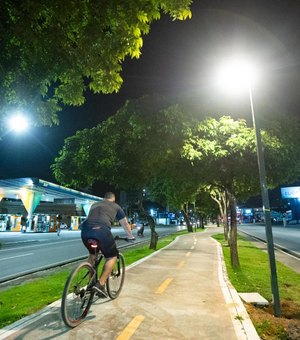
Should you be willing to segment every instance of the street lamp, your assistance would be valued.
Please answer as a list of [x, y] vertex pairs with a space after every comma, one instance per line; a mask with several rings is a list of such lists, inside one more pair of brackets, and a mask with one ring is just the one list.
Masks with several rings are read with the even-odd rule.
[[260, 128], [258, 126], [255, 117], [252, 92], [252, 86], [255, 80], [256, 76], [255, 72], [256, 68], [246, 60], [239, 57], [229, 60], [220, 66], [218, 79], [223, 82], [227, 90], [231, 91], [239, 89], [239, 90], [247, 88], [249, 96], [251, 113], [252, 114], [253, 126], [255, 133], [259, 175], [263, 207], [265, 214], [265, 228], [267, 243], [270, 269], [271, 279], [271, 284], [274, 306], [274, 315], [278, 318], [281, 314], [280, 303], [275, 260], [273, 236], [272, 229], [270, 207], [267, 182], [266, 178], [265, 161], [263, 151]]
[[9, 118], [8, 123], [10, 130], [12, 130], [16, 132], [22, 132], [26, 130], [28, 128], [29, 124], [28, 120], [23, 114], [18, 112], [19, 113], [17, 113]]

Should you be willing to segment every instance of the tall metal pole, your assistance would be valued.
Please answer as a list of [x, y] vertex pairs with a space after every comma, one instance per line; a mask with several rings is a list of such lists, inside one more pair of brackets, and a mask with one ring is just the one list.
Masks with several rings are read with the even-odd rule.
[[265, 228], [269, 260], [271, 280], [271, 285], [273, 297], [274, 309], [274, 314], [277, 318], [281, 316], [281, 311], [279, 293], [277, 278], [276, 265], [274, 250], [273, 234], [272, 232], [271, 217], [268, 190], [266, 178], [265, 163], [261, 138], [260, 128], [257, 126], [255, 117], [252, 94], [251, 85], [248, 86], [253, 126], [255, 131], [256, 139], [256, 143], [258, 163], [261, 192], [263, 207], [265, 214]]

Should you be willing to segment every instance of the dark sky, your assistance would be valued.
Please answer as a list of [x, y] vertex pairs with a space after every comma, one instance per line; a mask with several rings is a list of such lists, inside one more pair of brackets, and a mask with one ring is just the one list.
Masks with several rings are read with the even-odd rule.
[[300, 0], [251, 1], [241, 0], [234, 1], [216, 0], [196, 0], [192, 6], [193, 16], [191, 20], [172, 22], [167, 16], [152, 25], [149, 35], [145, 37], [141, 58], [137, 60], [126, 60], [123, 66], [124, 83], [119, 93], [110, 95], [99, 95], [87, 94], [86, 104], [81, 107], [67, 107], [60, 114], [60, 125], [56, 127], [33, 128], [23, 135], [7, 134], [0, 143], [1, 171], [0, 178], [29, 177], [38, 177], [45, 180], [54, 181], [49, 168], [67, 136], [74, 134], [77, 130], [96, 125], [123, 105], [126, 99], [137, 98], [148, 93], [154, 93], [182, 95], [182, 93], [199, 96], [199, 106], [204, 110], [217, 110], [222, 103], [229, 110], [249, 110], [247, 98], [236, 99], [233, 106], [225, 104], [225, 99], [213, 89], [211, 81], [214, 67], [222, 57], [240, 51], [258, 60], [264, 71], [258, 88], [254, 90], [255, 102], [258, 108], [267, 106], [273, 110], [286, 112], [287, 114], [298, 114], [299, 110], [300, 40]]

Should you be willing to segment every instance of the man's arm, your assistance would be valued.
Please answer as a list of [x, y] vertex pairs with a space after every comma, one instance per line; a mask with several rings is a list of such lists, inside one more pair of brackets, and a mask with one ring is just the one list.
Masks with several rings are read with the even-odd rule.
[[127, 234], [128, 239], [135, 239], [135, 238], [132, 233], [131, 228], [128, 222], [126, 217], [122, 218], [124, 219], [119, 220], [119, 222], [123, 228], [124, 230]]

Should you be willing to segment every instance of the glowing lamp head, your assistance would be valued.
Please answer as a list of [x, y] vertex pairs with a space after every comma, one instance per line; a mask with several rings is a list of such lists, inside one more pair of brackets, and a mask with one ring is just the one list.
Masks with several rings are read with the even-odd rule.
[[253, 63], [244, 58], [240, 57], [233, 57], [223, 61], [218, 68], [216, 76], [219, 86], [233, 94], [238, 92], [245, 91], [245, 89], [249, 89], [257, 78], [256, 68]]
[[29, 124], [27, 118], [23, 115], [21, 113], [17, 113], [17, 114], [11, 117], [9, 121], [9, 125], [10, 129], [14, 131], [19, 133], [24, 131], [28, 128]]

